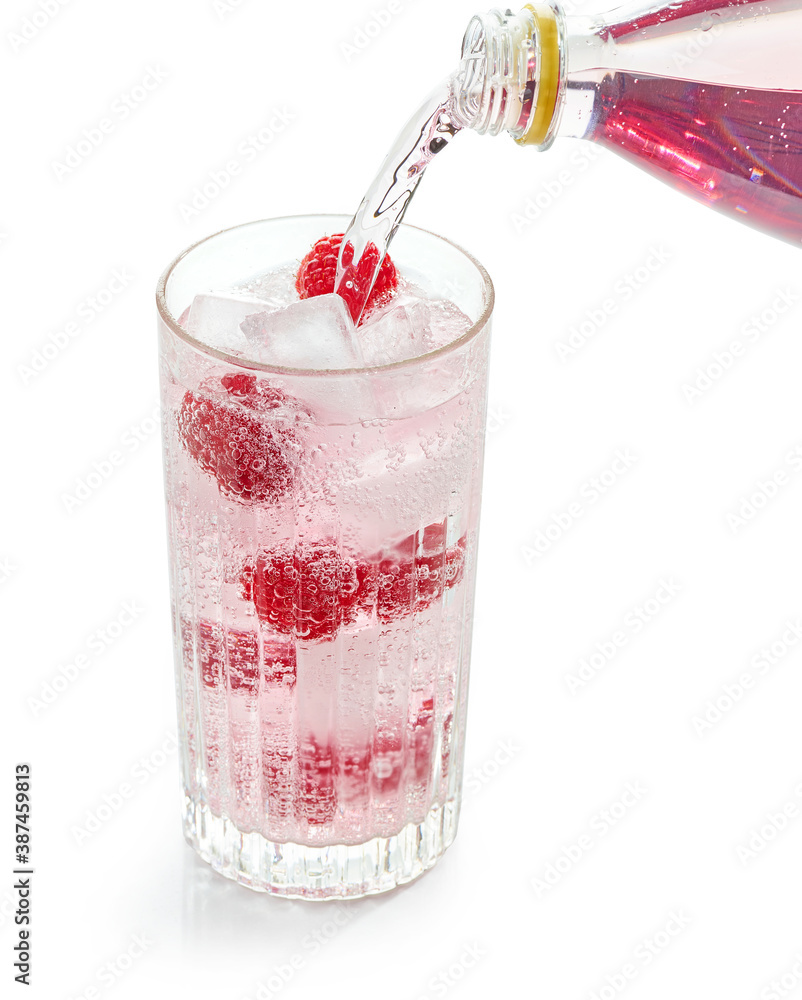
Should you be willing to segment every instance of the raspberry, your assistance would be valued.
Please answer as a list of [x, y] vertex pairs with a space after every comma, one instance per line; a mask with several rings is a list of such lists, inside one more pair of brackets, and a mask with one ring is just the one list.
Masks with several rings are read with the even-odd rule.
[[[355, 322], [364, 310], [363, 317], [378, 306], [386, 303], [398, 286], [398, 271], [388, 254], [384, 259], [369, 295], [367, 285], [373, 275], [379, 255], [378, 249], [374, 243], [368, 243], [358, 263], [353, 262], [354, 248], [350, 241], [346, 244], [343, 260], [346, 270], [343, 280], [336, 291], [345, 301]], [[318, 239], [301, 262], [296, 281], [296, 288], [302, 299], [334, 292], [338, 258], [344, 234], [338, 233]]]
[[277, 634], [313, 641], [333, 639], [342, 624], [353, 622], [355, 617], [358, 585], [355, 561], [340, 553], [333, 543], [322, 542], [260, 553], [255, 562], [244, 567], [240, 579], [243, 598], [252, 600], [259, 620]]
[[220, 381], [230, 397], [238, 401], [251, 410], [263, 411], [285, 407], [291, 407], [295, 405], [295, 401], [280, 389], [266, 382], [259, 380], [256, 376], [243, 373], [223, 375]]
[[402, 541], [389, 552], [356, 559], [340, 551], [333, 542], [320, 542], [262, 552], [243, 567], [240, 576], [240, 590], [243, 598], [253, 603], [259, 620], [275, 633], [303, 640], [322, 641], [333, 639], [341, 627], [353, 623], [359, 611], [372, 614], [374, 607], [379, 621], [386, 624], [428, 608], [443, 596], [444, 591], [460, 582], [464, 572], [466, 535], [445, 549], [445, 524], [434, 524]]
[[464, 573], [466, 536], [462, 536], [454, 545], [445, 549], [445, 523], [438, 523], [425, 527], [422, 536], [414, 533], [403, 540], [387, 555], [381, 554], [359, 564], [358, 573], [360, 584], [359, 605], [367, 610], [374, 606], [380, 623], [388, 624], [397, 619], [425, 610], [441, 598], [445, 590], [459, 583]]
[[190, 390], [185, 393], [178, 414], [178, 432], [183, 445], [205, 473], [214, 476], [223, 495], [244, 503], [274, 501], [291, 489], [293, 479], [293, 452], [297, 447], [297, 439], [292, 429], [282, 423], [268, 424], [262, 414], [289, 405], [290, 401], [280, 390], [261, 382], [251, 374], [224, 375], [219, 382], [226, 394], [218, 400], [207, 394]]

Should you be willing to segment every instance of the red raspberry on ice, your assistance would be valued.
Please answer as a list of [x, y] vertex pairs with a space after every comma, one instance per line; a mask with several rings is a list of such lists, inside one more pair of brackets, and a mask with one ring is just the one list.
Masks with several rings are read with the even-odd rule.
[[224, 375], [219, 382], [227, 395], [217, 397], [190, 390], [185, 393], [178, 414], [178, 427], [180, 439], [190, 455], [206, 473], [214, 476], [223, 495], [242, 502], [275, 501], [289, 490], [293, 481], [293, 451], [298, 442], [291, 428], [279, 422], [271, 425], [264, 418], [264, 413], [291, 404], [284, 393], [248, 374]]
[[[389, 255], [385, 256], [366, 304], [366, 286], [373, 273], [380, 252], [374, 243], [369, 243], [356, 266], [353, 261], [354, 248], [350, 241], [346, 245], [343, 259], [346, 269], [345, 279], [336, 291], [345, 301], [354, 320], [365, 305], [363, 316], [377, 306], [386, 302], [396, 290], [398, 283], [397, 270]], [[301, 299], [309, 298], [334, 292], [338, 258], [344, 234], [338, 233], [318, 239], [301, 262], [296, 281], [296, 287]]]
[[355, 615], [358, 584], [355, 562], [342, 554], [333, 543], [321, 542], [259, 553], [255, 563], [245, 566], [240, 577], [243, 597], [252, 600], [259, 620], [274, 632], [304, 640], [331, 640], [343, 624], [353, 622]]

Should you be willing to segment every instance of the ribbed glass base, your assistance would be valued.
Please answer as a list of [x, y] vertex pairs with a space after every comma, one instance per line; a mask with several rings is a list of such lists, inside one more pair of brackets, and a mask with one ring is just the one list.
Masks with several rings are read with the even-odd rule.
[[459, 808], [455, 798], [432, 808], [423, 823], [406, 825], [396, 836], [374, 838], [362, 844], [313, 847], [290, 843], [275, 843], [256, 833], [241, 833], [229, 819], [212, 814], [208, 808], [185, 797], [184, 816], [184, 833], [188, 842], [204, 860], [223, 876], [253, 889], [287, 897], [317, 900], [355, 898], [384, 892], [411, 881], [433, 866], [455, 838]]

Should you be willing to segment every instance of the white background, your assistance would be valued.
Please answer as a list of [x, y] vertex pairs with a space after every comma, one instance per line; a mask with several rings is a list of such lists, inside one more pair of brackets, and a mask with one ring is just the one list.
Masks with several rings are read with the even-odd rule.
[[[800, 648], [800, 580], [802, 475], [787, 455], [800, 446], [800, 252], [703, 209], [614, 157], [568, 140], [544, 154], [519, 149], [509, 138], [460, 137], [426, 177], [406, 220], [451, 237], [483, 260], [497, 285], [491, 400], [463, 816], [458, 840], [435, 870], [405, 890], [364, 902], [318, 906], [255, 895], [212, 874], [182, 842], [175, 751], [162, 752], [175, 728], [159, 442], [153, 415], [158, 397], [153, 286], [174, 254], [208, 233], [250, 219], [297, 213], [352, 211], [398, 129], [435, 82], [452, 69], [474, 3], [402, 0], [374, 37], [358, 34], [386, 0], [272, 5], [258, 0], [69, 0], [23, 45], [17, 40], [36, 0], [6, 0], [2, 13], [2, 241], [4, 513], [0, 547], [5, 648], [0, 915], [0, 989], [14, 995], [11, 806], [13, 763], [30, 760], [33, 770], [33, 998], [189, 997], [213, 1000], [319, 996], [403, 998], [527, 996], [572, 1000], [611, 996], [607, 976], [630, 998], [764, 998], [802, 994], [800, 947]], [[691, 403], [683, 389], [737, 338], [746, 352]], [[609, 297], [615, 311], [567, 361], [556, 348]], [[617, 631], [627, 641], [573, 694], [567, 678]], [[231, 159], [241, 170], [193, 216], [180, 208]], [[595, 503], [590, 483], [622, 450], [638, 459]], [[577, 501], [583, 512], [541, 556], [532, 554], [538, 534]], [[776, 494], [740, 527], [727, 516], [780, 472]], [[78, 165], [63, 171], [69, 150], [107, 118], [113, 127]], [[663, 581], [679, 591], [638, 629], [632, 623]], [[272, 123], [276, 134], [252, 160], [241, 154], [241, 143]], [[162, 75], [165, 79], [125, 116], [126, 96]], [[764, 334], [748, 344], [743, 328], [767, 310]], [[729, 703], [725, 689], [748, 671], [753, 684]], [[693, 723], [719, 698], [721, 717], [703, 730]], [[121, 459], [107, 478], [88, 477], [114, 454]], [[782, 315], [771, 311], [781, 293], [795, 301]], [[89, 301], [112, 284], [100, 313]], [[631, 782], [640, 796], [616, 808]], [[774, 642], [773, 664], [754, 662]], [[636, 294], [619, 291], [635, 275]]]

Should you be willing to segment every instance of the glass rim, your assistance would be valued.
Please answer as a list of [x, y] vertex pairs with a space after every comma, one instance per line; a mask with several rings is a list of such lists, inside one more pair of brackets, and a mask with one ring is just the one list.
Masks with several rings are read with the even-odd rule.
[[482, 264], [465, 249], [447, 238], [421, 227], [401, 223], [399, 228], [416, 230], [442, 242], [457, 251], [474, 266], [488, 291], [487, 300], [480, 315], [462, 335], [435, 350], [407, 359], [383, 365], [332, 369], [296, 368], [271, 365], [230, 354], [204, 344], [181, 327], [167, 306], [165, 297], [167, 285], [176, 267], [200, 245], [232, 231], [271, 222], [317, 219], [347, 219], [351, 216], [335, 213], [311, 213], [304, 215], [289, 215], [251, 221], [228, 227], [203, 237], [179, 253], [167, 266], [157, 282], [156, 301], [159, 316], [171, 332], [200, 352], [237, 367], [278, 374], [333, 377], [396, 371], [447, 355], [468, 343], [486, 326], [492, 314], [495, 302], [495, 290], [489, 274]]

